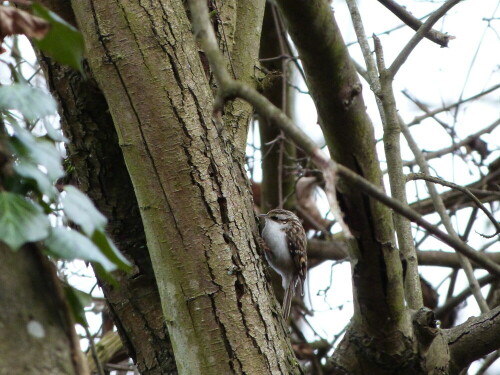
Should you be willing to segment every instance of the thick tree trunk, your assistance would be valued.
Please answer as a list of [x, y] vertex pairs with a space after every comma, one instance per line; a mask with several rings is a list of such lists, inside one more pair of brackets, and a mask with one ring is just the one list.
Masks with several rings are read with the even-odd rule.
[[127, 171], [106, 101], [102, 93], [92, 81], [84, 78], [69, 68], [61, 66], [43, 56], [39, 56], [50, 90], [59, 102], [62, 128], [65, 135], [70, 141], [67, 147], [69, 162], [72, 171], [67, 182], [77, 185], [80, 189], [89, 195], [99, 209], [109, 220], [108, 231], [120, 250], [134, 263], [134, 271], [129, 274], [117, 273], [120, 288], [113, 287], [104, 280], [99, 280], [115, 322], [124, 344], [142, 374], [176, 374], [175, 361], [166, 326], [164, 322], [158, 290], [146, 243], [144, 231], [134, 190]]
[[[255, 245], [255, 223], [244, 168], [240, 128], [216, 128], [211, 119], [212, 95], [202, 67], [182, 2], [162, 2], [147, 4], [105, 2], [75, 1], [73, 5], [77, 20], [86, 38], [90, 67], [106, 98], [118, 135], [119, 141], [138, 200], [163, 309], [180, 373], [300, 373], [279, 318], [279, 309], [271, 294], [262, 269], [262, 259]], [[238, 118], [248, 118], [248, 114], [238, 113]]]
[[86, 374], [88, 370], [80, 349], [74, 326], [55, 268], [34, 245], [26, 245], [14, 253], [0, 241], [0, 305], [2, 309], [0, 316], [0, 374], [55, 375]]
[[[62, 129], [71, 142], [66, 146], [71, 170], [68, 182], [76, 185], [83, 191], [89, 195], [99, 209], [109, 220], [108, 231], [118, 247], [134, 265], [134, 271], [128, 274], [117, 273], [120, 288], [113, 287], [104, 280], [99, 280], [115, 324], [126, 348], [142, 374], [176, 374], [175, 358], [163, 315], [157, 286], [147, 247], [144, 231], [134, 190], [118, 143], [118, 139], [105, 97], [93, 79], [83, 77], [71, 69], [56, 63], [51, 59], [39, 54], [39, 60], [44, 71], [48, 86], [59, 103]], [[69, 3], [61, 0], [48, 0], [43, 3], [68, 22], [76, 26], [73, 11]]]

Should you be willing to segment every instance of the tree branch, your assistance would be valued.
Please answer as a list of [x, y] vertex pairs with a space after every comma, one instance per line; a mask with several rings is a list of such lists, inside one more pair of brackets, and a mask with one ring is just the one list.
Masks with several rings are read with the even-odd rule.
[[[416, 31], [421, 27], [423, 23], [404, 8], [392, 0], [377, 0], [407, 25], [411, 28]], [[443, 47], [447, 47], [449, 40], [454, 39], [454, 37], [450, 35], [445, 34], [431, 28], [426, 34], [425, 32], [425, 37], [435, 43]]]
[[[348, 257], [346, 241], [338, 239], [329, 240], [309, 239], [308, 242], [308, 257], [322, 261], [327, 260], [338, 261], [346, 259]], [[460, 268], [460, 265], [457, 253], [434, 250], [417, 250], [418, 263], [423, 266], [435, 266], [455, 268]], [[485, 256], [495, 263], [500, 263], [500, 252], [496, 252], [492, 253], [484, 253]], [[473, 267], [478, 267], [479, 265], [473, 262]]]
[[[478, 138], [484, 134], [491, 133], [500, 123], [500, 118], [487, 127], [475, 133], [468, 136], [461, 141], [440, 150], [429, 152], [425, 152], [424, 156], [426, 160], [434, 159], [455, 151], [468, 144]], [[412, 166], [417, 164], [417, 160], [413, 160], [409, 161], [402, 162], [404, 166]]]
[[214, 34], [208, 19], [208, 10], [205, 3], [199, 0], [189, 0], [192, 12], [194, 31], [199, 40], [206, 54], [219, 86], [218, 104], [214, 106], [216, 111], [221, 108], [225, 100], [236, 97], [243, 98], [253, 105], [256, 111], [260, 114], [274, 120], [277, 125], [300, 147], [325, 174], [325, 181], [332, 181], [337, 174], [345, 178], [360, 189], [366, 194], [391, 208], [401, 215], [420, 225], [447, 244], [476, 262], [494, 274], [500, 276], [500, 266], [495, 263], [469, 246], [455, 239], [443, 232], [427, 221], [415, 211], [408, 207], [403, 205], [397, 200], [388, 196], [378, 187], [344, 166], [335, 162], [323, 153], [315, 143], [280, 110], [254, 89], [240, 82], [232, 80], [225, 68], [222, 56], [218, 50]]
[[[440, 319], [447, 315], [450, 312], [457, 306], [465, 300], [470, 296], [471, 296], [472, 292], [470, 288], [467, 288], [455, 296], [448, 298], [444, 304], [435, 309], [435, 313], [438, 319]], [[482, 287], [491, 283], [497, 278], [492, 275], [488, 275], [478, 279], [478, 284]], [[458, 258], [456, 257], [457, 262], [458, 264]], [[500, 255], [499, 253], [494, 255]], [[498, 258], [497, 262], [500, 261]], [[459, 266], [459, 264], [456, 265]]]
[[[481, 179], [464, 187], [470, 190], [482, 203], [496, 201], [500, 199], [500, 191], [488, 190], [482, 188], [496, 189], [500, 181], [500, 162], [497, 166], [495, 162], [490, 164], [490, 173]], [[450, 190], [441, 194], [444, 203], [447, 208], [456, 210], [470, 206], [472, 201], [460, 191], [454, 190]], [[413, 203], [409, 206], [421, 214], [426, 215], [435, 212], [431, 198], [427, 198]]]
[[[439, 194], [435, 186], [430, 179], [424, 178], [432, 200], [437, 213], [438, 213], [445, 228], [449, 235], [459, 241], [464, 242], [458, 235], [453, 226], [450, 217], [447, 212], [441, 196]], [[480, 309], [482, 313], [490, 311], [488, 305], [481, 292], [480, 287], [474, 274], [472, 266], [469, 259], [460, 254], [459, 255], [459, 260], [468, 280], [471, 289]], [[408, 127], [405, 125], [400, 116], [398, 116], [401, 128], [409, 146], [412, 151], [419, 166], [423, 173], [418, 175], [428, 177], [430, 174], [429, 167], [421, 151], [413, 137]]]
[[480, 97], [490, 93], [500, 88], [500, 84], [497, 84], [477, 94], [472, 96], [465, 99], [462, 99], [456, 102], [431, 111], [430, 112], [416, 117], [410, 122], [406, 125], [409, 126], [416, 125], [427, 118], [435, 116], [435, 115], [449, 110], [457, 107], [462, 104], [476, 99]]
[[500, 266], [484, 256], [484, 254], [478, 252], [468, 245], [457, 239], [441, 231], [435, 226], [427, 221], [415, 211], [407, 206], [403, 205], [397, 200], [388, 196], [377, 187], [342, 165], [337, 164], [338, 174], [348, 179], [359, 188], [363, 190], [366, 194], [388, 206], [401, 215], [424, 228], [430, 233], [441, 240], [452, 248], [476, 262], [495, 275], [500, 276]]
[[388, 69], [390, 77], [394, 77], [409, 56], [413, 50], [437, 21], [449, 10], [454, 6], [462, 0], [449, 0], [445, 3], [430, 16], [426, 22], [422, 24], [422, 25], [399, 54]]
[[444, 334], [449, 346], [450, 354], [450, 373], [456, 373], [474, 361], [490, 353], [498, 348], [498, 339], [500, 336], [500, 305], [498, 307], [485, 314], [475, 318], [471, 318], [464, 323], [458, 326], [448, 330], [444, 330]]
[[478, 208], [482, 210], [496, 229], [496, 233], [490, 236], [482, 235], [487, 238], [491, 238], [497, 235], [500, 231], [500, 225], [493, 215], [488, 211], [477, 197], [465, 187], [444, 180], [440, 178], [428, 175], [424, 173], [411, 173], [407, 175], [407, 180], [416, 180], [420, 179], [428, 181], [435, 183], [452, 188], [461, 192], [467, 196], [475, 203]]
[[[400, 142], [400, 138], [401, 128], [392, 83], [392, 78], [385, 66], [382, 45], [379, 38], [374, 36], [375, 49], [380, 75], [380, 92], [379, 97], [381, 104], [379, 107], [383, 121], [383, 138], [384, 150], [386, 155], [391, 194], [396, 199], [401, 202], [403, 206], [408, 206], [405, 178], [403, 172]], [[417, 310], [423, 306], [422, 292], [420, 286], [420, 281], [418, 273], [418, 264], [416, 253], [415, 245], [412, 234], [410, 221], [402, 216], [395, 216], [394, 221], [400, 250], [408, 262], [407, 277], [405, 280], [405, 292], [407, 301], [410, 308]]]

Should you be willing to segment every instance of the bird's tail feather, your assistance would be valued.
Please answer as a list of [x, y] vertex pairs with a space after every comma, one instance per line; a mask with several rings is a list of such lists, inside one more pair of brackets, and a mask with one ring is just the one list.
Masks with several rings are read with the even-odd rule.
[[293, 282], [289, 282], [287, 287], [285, 290], [283, 302], [282, 306], [283, 316], [284, 320], [287, 321], [290, 313], [291, 303], [294, 293], [294, 284]]

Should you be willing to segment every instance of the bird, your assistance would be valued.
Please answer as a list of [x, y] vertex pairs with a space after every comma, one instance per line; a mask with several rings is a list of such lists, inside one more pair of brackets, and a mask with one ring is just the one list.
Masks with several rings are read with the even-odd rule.
[[307, 268], [307, 240], [305, 231], [299, 219], [293, 212], [282, 209], [274, 209], [265, 214], [261, 214], [258, 216], [264, 218], [265, 222], [262, 232], [263, 246], [266, 257], [269, 264], [282, 278], [282, 285], [285, 292], [282, 307], [282, 314], [285, 321], [288, 320], [292, 298], [296, 289], [303, 297], [304, 293], [304, 283], [306, 278]]

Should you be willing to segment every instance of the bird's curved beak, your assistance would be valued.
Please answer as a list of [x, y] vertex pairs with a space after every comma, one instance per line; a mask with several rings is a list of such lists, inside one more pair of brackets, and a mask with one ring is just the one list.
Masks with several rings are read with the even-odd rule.
[[259, 219], [260, 218], [264, 217], [264, 218], [268, 216], [267, 214], [258, 214]]

